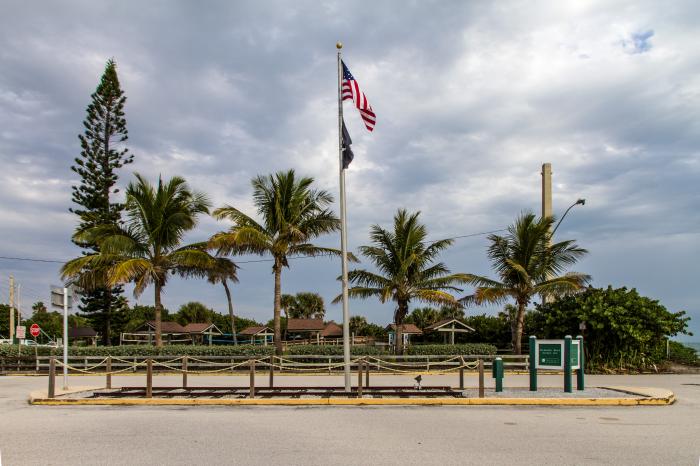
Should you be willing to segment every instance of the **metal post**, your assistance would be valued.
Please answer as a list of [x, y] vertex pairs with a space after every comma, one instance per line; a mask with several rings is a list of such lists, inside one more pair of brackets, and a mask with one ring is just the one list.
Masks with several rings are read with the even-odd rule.
[[269, 377], [269, 388], [273, 388], [274, 386], [274, 360], [275, 356], [273, 355], [274, 356], [270, 356]]
[[572, 369], [571, 362], [572, 342], [572, 338], [570, 335], [566, 335], [564, 341], [564, 389], [566, 393], [572, 393]]
[[182, 389], [186, 389], [188, 385], [188, 359], [187, 355], [184, 355], [182, 361]]
[[153, 375], [152, 371], [153, 367], [152, 362], [153, 362], [151, 358], [150, 357], [147, 361], [147, 365], [146, 386], [146, 397], [148, 398], [152, 398], [153, 381], [152, 379]]
[[342, 275], [341, 274], [342, 288], [343, 330], [344, 377], [346, 394], [351, 392], [350, 349], [350, 344], [348, 292], [347, 242], [347, 225], [346, 210], [345, 187], [345, 172], [343, 166], [343, 119], [342, 96], [342, 68], [341, 53], [342, 45], [339, 41], [336, 45], [338, 50], [337, 55], [338, 85], [338, 111], [339, 173], [340, 195], [341, 233]]
[[537, 391], [537, 373], [536, 364], [537, 360], [536, 351], [536, 336], [529, 336], [529, 361], [530, 383], [530, 391]]
[[575, 338], [579, 341], [579, 361], [580, 367], [577, 372], [577, 390], [585, 390], [584, 375], [585, 370], [584, 347], [584, 343], [583, 336], [579, 335]]
[[249, 385], [250, 391], [249, 395], [250, 399], [255, 398], [255, 360], [251, 360], [249, 364], [250, 370], [250, 387]]
[[64, 287], [63, 290], [64, 317], [63, 320], [63, 389], [67, 391], [68, 385], [68, 380], [67, 382], [68, 372], [68, 305], [68, 288]]
[[479, 381], [479, 388], [478, 386], [479, 394], [479, 398], [484, 398], [484, 363], [483, 359], [479, 359], [478, 361]]
[[106, 379], [105, 388], [107, 389], [111, 389], [112, 387], [112, 360], [111, 356], [107, 356], [106, 367]]
[[503, 378], [504, 374], [503, 361], [501, 357], [497, 357], [494, 361], [493, 373], [495, 380], [495, 392], [503, 392]]
[[55, 396], [55, 358], [51, 356], [50, 360], [49, 369], [48, 392], [48, 398], [54, 398]]
[[362, 397], [363, 395], [363, 362], [364, 361], [360, 360], [357, 365], [358, 367], [358, 387], [357, 391], [358, 397]]
[[459, 372], [459, 388], [460, 390], [464, 390], [464, 368], [462, 367], [460, 367]]

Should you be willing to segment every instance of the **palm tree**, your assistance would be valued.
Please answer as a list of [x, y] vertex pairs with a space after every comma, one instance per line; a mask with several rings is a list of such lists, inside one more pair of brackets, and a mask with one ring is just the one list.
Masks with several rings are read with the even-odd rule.
[[412, 323], [422, 330], [433, 324], [439, 320], [439, 314], [437, 310], [431, 307], [422, 307], [414, 309], [406, 318], [405, 321], [408, 323]]
[[192, 245], [181, 246], [183, 235], [196, 226], [198, 214], [208, 213], [209, 202], [204, 194], [190, 190], [183, 178], [174, 177], [168, 181], [159, 180], [156, 188], [140, 175], [136, 173], [136, 182], [131, 182], [126, 191], [126, 221], [124, 225], [100, 225], [76, 232], [75, 236], [78, 241], [90, 241], [99, 245], [99, 253], [79, 257], [68, 262], [62, 268], [62, 277], [88, 287], [134, 283], [134, 296], [139, 297], [149, 285], [154, 285], [156, 346], [162, 346], [161, 329], [161, 316], [162, 310], [161, 295], [169, 277], [173, 272], [185, 275], [193, 269], [209, 269], [214, 259], [205, 251]]
[[228, 284], [229, 280], [234, 283], [238, 283], [237, 271], [238, 267], [233, 261], [227, 258], [217, 257], [213, 263], [213, 267], [206, 271], [206, 275], [209, 282], [213, 284], [221, 283], [225, 291], [226, 295], [234, 345], [238, 344], [233, 306], [231, 294]]
[[313, 239], [339, 229], [340, 223], [335, 214], [327, 208], [333, 203], [333, 197], [328, 191], [312, 189], [313, 177], [296, 177], [294, 169], [265, 176], [258, 176], [252, 180], [253, 198], [258, 214], [262, 219], [260, 223], [231, 205], [214, 210], [215, 218], [233, 220], [233, 226], [226, 232], [218, 233], [211, 238], [210, 244], [222, 254], [240, 251], [271, 255], [273, 259], [274, 289], [274, 337], [277, 353], [282, 353], [281, 326], [281, 276], [283, 267], [289, 267], [288, 258], [292, 256], [314, 256], [340, 253], [337, 249], [320, 247], [310, 243]]
[[[442, 263], [434, 263], [440, 253], [453, 243], [451, 239], [445, 239], [433, 242], [426, 242], [427, 228], [418, 221], [420, 212], [410, 214], [404, 209], [400, 209], [394, 217], [394, 231], [388, 231], [377, 225], [372, 226], [370, 232], [371, 245], [359, 247], [360, 252], [376, 266], [378, 273], [362, 270], [349, 271], [349, 280], [356, 285], [349, 289], [349, 296], [360, 298], [376, 297], [383, 303], [392, 299], [396, 304], [394, 319], [396, 330], [397, 352], [402, 353], [402, 326], [412, 300], [439, 305], [459, 305], [458, 301], [447, 291], [462, 292], [455, 284], [466, 283], [468, 277], [464, 274], [451, 274], [448, 268]], [[342, 298], [338, 296], [333, 302], [337, 302]]]
[[508, 228], [508, 233], [503, 236], [493, 234], [489, 236], [490, 245], [487, 254], [500, 280], [495, 280], [476, 275], [469, 275], [469, 282], [477, 287], [473, 295], [467, 296], [460, 301], [464, 304], [501, 303], [511, 298], [515, 301], [517, 308], [513, 333], [513, 346], [515, 354], [521, 354], [521, 347], [524, 319], [526, 308], [536, 294], [545, 298], [558, 297], [583, 289], [590, 280], [590, 275], [573, 272], [560, 275], [569, 266], [577, 262], [588, 251], [576, 245], [574, 240], [563, 241], [552, 244], [551, 228], [555, 220], [553, 217], [537, 218], [532, 212], [525, 212], [518, 217], [515, 223]]

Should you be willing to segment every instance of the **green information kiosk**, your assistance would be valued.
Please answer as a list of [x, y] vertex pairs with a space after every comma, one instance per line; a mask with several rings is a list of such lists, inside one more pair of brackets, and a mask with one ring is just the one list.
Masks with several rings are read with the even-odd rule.
[[529, 340], [529, 351], [530, 391], [537, 391], [537, 369], [552, 370], [562, 370], [564, 373], [564, 386], [565, 392], [572, 393], [572, 371], [577, 370], [577, 390], [584, 390], [583, 349], [583, 339], [580, 335], [573, 339], [570, 335], [561, 340], [538, 340], [535, 336], [531, 336]]

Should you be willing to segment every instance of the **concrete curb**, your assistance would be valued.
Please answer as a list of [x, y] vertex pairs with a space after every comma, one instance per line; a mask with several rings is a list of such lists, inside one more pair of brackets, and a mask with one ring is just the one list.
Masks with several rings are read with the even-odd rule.
[[303, 399], [299, 398], [259, 399], [163, 399], [156, 398], [88, 399], [47, 399], [44, 393], [33, 393], [28, 402], [33, 405], [72, 406], [97, 405], [124, 406], [236, 406], [240, 405], [251, 406], [447, 406], [476, 406], [480, 405], [501, 406], [525, 405], [530, 406], [659, 406], [672, 404], [676, 401], [674, 393], [665, 389], [630, 387], [600, 387], [634, 395], [635, 398], [470, 398], [315, 398]]

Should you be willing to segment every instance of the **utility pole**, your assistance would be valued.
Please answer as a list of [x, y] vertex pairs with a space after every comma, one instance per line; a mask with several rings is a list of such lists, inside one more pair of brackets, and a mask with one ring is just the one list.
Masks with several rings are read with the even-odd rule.
[[10, 314], [9, 335], [11, 344], [14, 344], [15, 329], [14, 308], [14, 279], [13, 275], [10, 275], [9, 280], [9, 302]]

